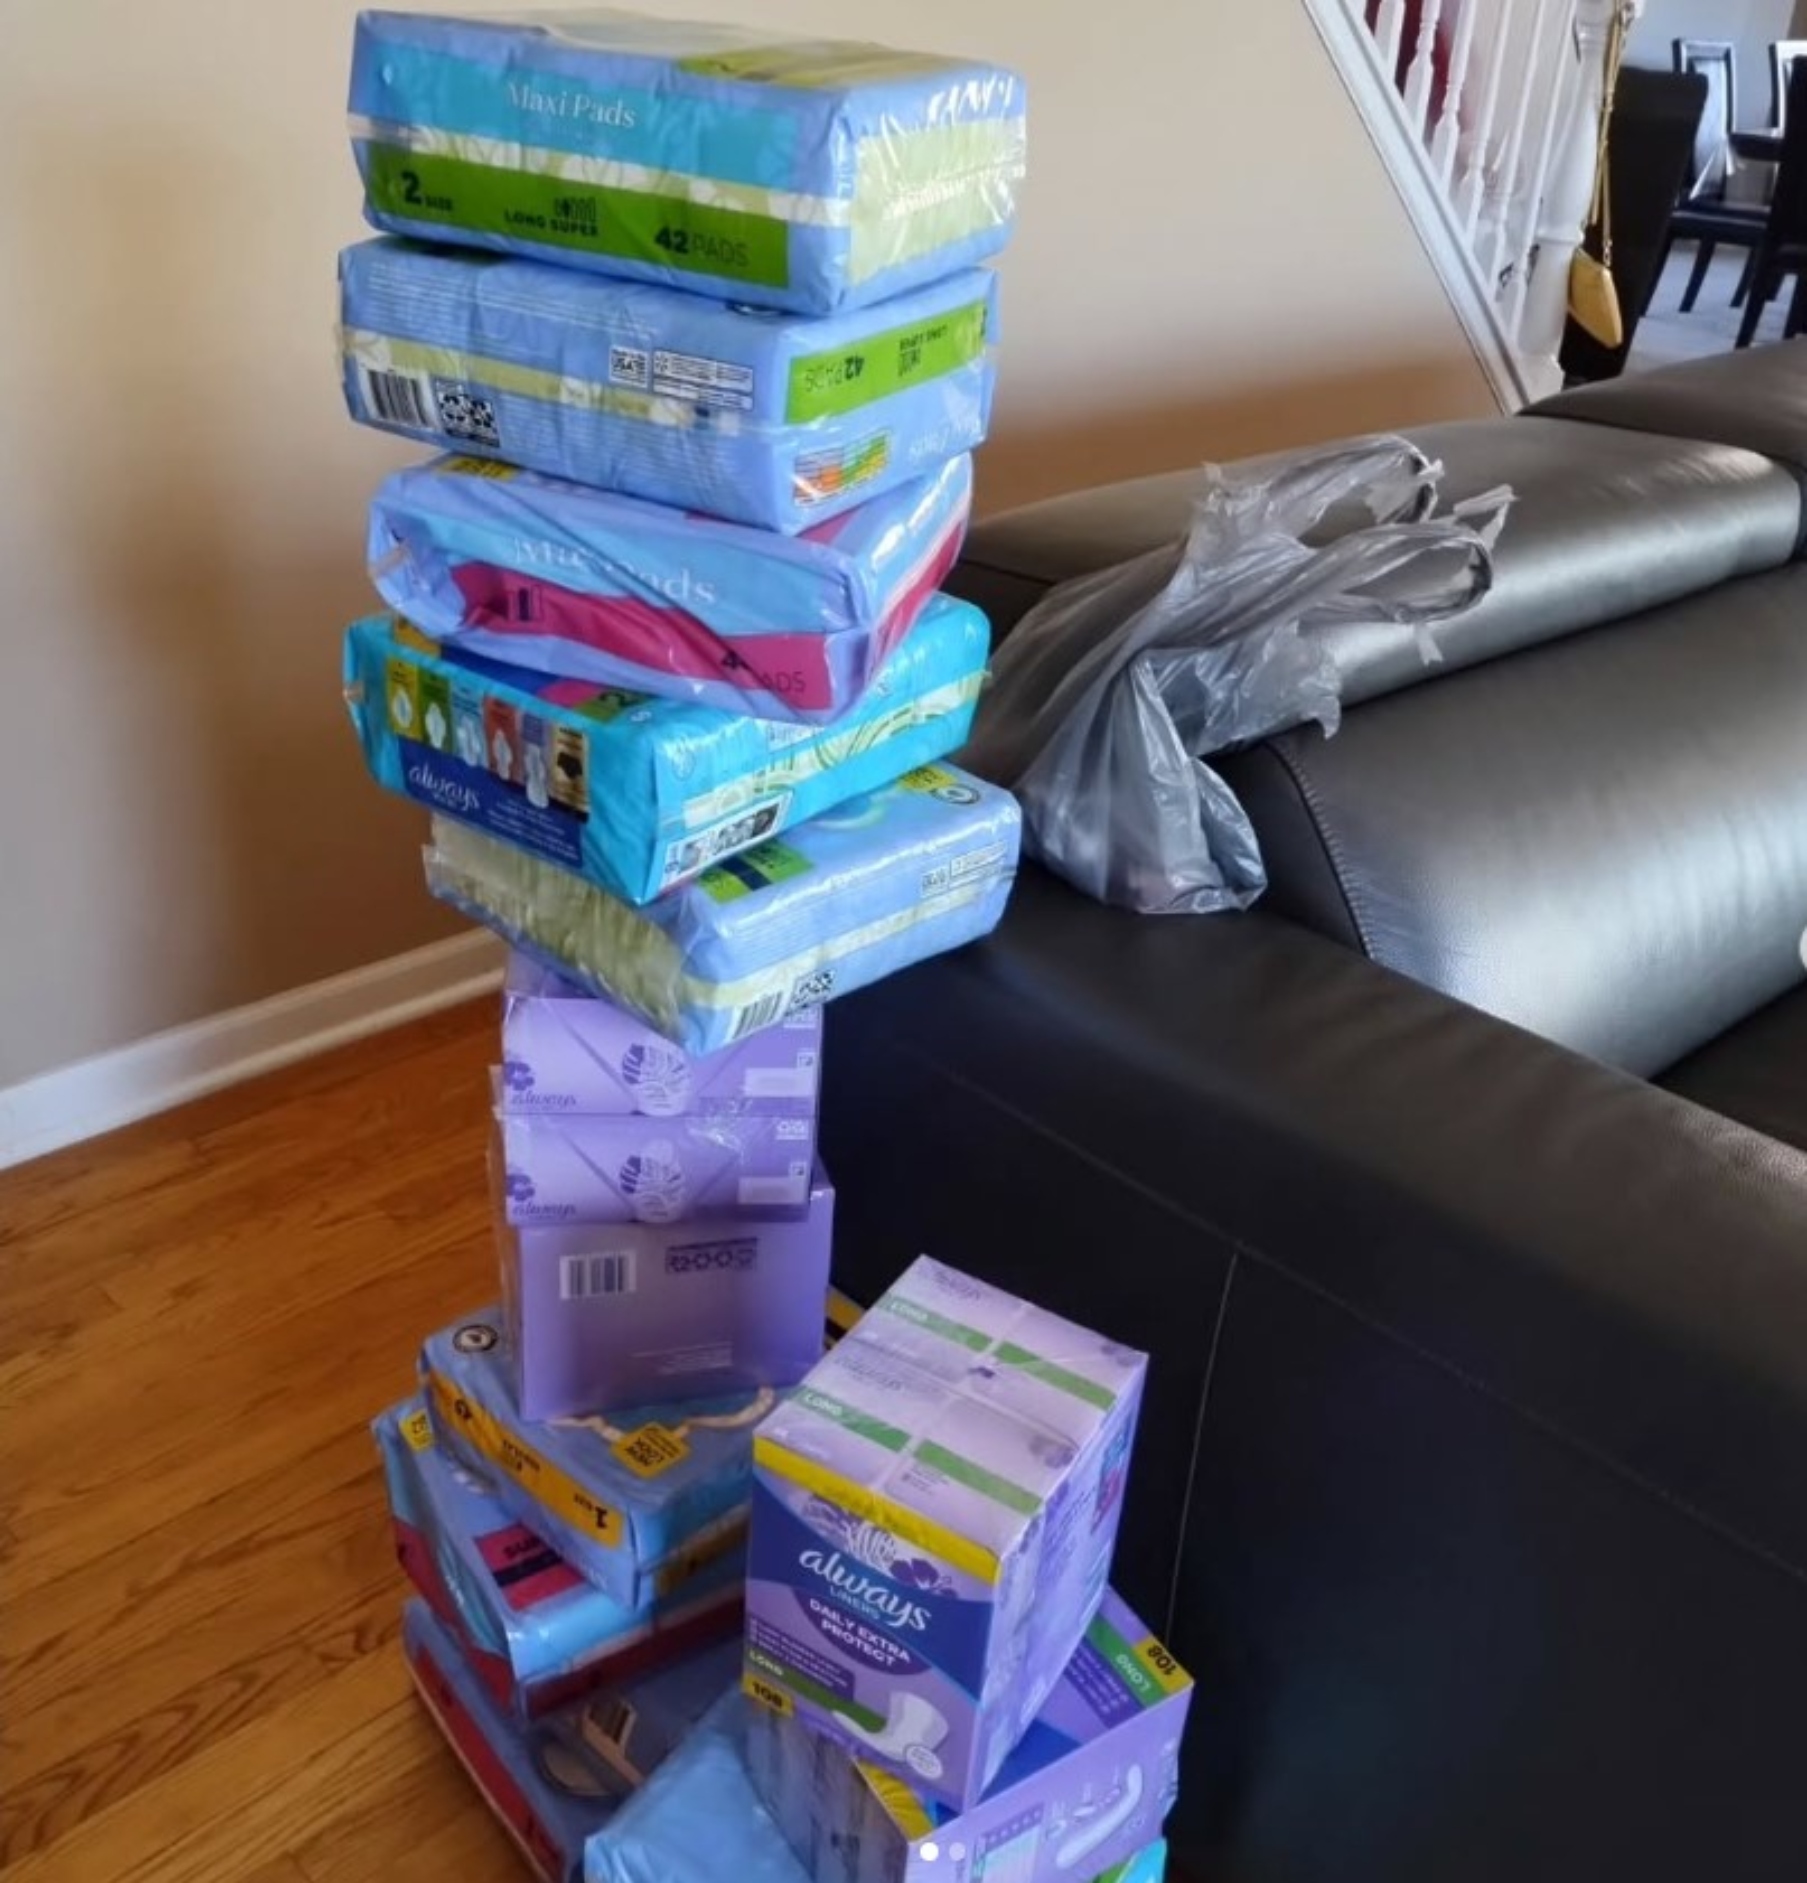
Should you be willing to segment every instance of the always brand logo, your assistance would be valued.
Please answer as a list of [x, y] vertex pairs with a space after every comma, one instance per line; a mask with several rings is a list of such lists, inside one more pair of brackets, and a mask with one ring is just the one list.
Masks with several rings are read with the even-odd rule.
[[800, 1567], [829, 1584], [843, 1600], [886, 1627], [922, 1632], [929, 1628], [932, 1612], [921, 1602], [910, 1601], [880, 1579], [863, 1573], [846, 1562], [839, 1551], [805, 1550], [798, 1558]]
[[675, 1275], [751, 1270], [757, 1263], [758, 1240], [746, 1238], [725, 1242], [692, 1244], [667, 1250], [665, 1261], [666, 1272]]
[[442, 770], [431, 758], [423, 755], [409, 764], [406, 773], [407, 783], [412, 794], [452, 814], [469, 818], [477, 815], [482, 809], [482, 795], [476, 786], [452, 772]]

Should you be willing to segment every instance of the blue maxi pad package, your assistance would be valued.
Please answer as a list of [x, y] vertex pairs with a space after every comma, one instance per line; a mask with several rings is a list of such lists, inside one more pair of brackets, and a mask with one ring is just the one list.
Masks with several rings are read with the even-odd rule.
[[371, 617], [347, 630], [343, 666], [347, 703], [372, 775], [384, 786], [566, 868], [631, 904], [645, 903], [731, 856], [957, 749], [968, 735], [982, 682], [990, 631], [982, 614], [965, 602], [937, 596], [854, 712], [832, 728], [806, 727], [679, 701], [602, 691], [582, 682], [558, 682], [432, 642], [388, 616]]
[[948, 766], [929, 765], [711, 869], [690, 885], [637, 910], [569, 873], [444, 817], [434, 817], [426, 865], [431, 891], [588, 990], [625, 1006], [690, 1053], [713, 1052], [786, 1017], [987, 934], [1001, 918], [1016, 872], [1021, 816], [1010, 794]]
[[502, 1344], [506, 1317], [494, 1308], [428, 1336], [418, 1362], [421, 1391], [439, 1444], [463, 1467], [487, 1479], [499, 1503], [556, 1549], [574, 1569], [624, 1607], [639, 1608], [701, 1582], [716, 1562], [742, 1548], [750, 1493], [752, 1429], [776, 1401], [772, 1391], [664, 1404], [646, 1411], [531, 1423], [521, 1418]]
[[393, 474], [378, 488], [369, 512], [368, 556], [371, 579], [385, 602], [430, 636], [547, 673], [778, 718], [827, 723], [854, 708], [889, 653], [906, 635], [959, 555], [972, 498], [972, 459], [963, 455], [793, 537], [702, 516], [467, 456], [452, 456]]
[[341, 344], [345, 396], [353, 419], [467, 453], [651, 501], [792, 535], [976, 447], [986, 436], [995, 375], [996, 277], [985, 269], [963, 270], [879, 306], [830, 317], [783, 315], [644, 283], [622, 282], [503, 256], [376, 239], [341, 255]]
[[822, 314], [887, 299], [997, 253], [1011, 234], [1026, 148], [1025, 87], [1017, 74], [991, 64], [852, 42], [781, 39], [761, 31], [590, 10], [529, 13], [501, 20], [367, 11], [358, 20], [350, 94], [351, 133], [372, 224], [395, 233], [501, 250], [751, 305]]
[[731, 1550], [672, 1595], [635, 1610], [622, 1606], [577, 1573], [553, 1547], [515, 1517], [489, 1487], [458, 1464], [435, 1441], [430, 1415], [418, 1397], [386, 1412], [374, 1422], [400, 1561], [411, 1581], [457, 1640], [464, 1658], [498, 1706], [524, 1720], [540, 1717], [571, 1700], [738, 1632], [745, 1567], [741, 1550]]
[[[701, 1721], [712, 1715], [734, 1673], [733, 1643], [698, 1651], [525, 1726], [508, 1718], [477, 1681], [454, 1639], [422, 1601], [409, 1601], [403, 1614], [403, 1651], [421, 1703], [541, 1883], [583, 1883], [588, 1844], [625, 1811], [658, 1771], [685, 1751]], [[787, 1883], [806, 1883], [797, 1872]]]

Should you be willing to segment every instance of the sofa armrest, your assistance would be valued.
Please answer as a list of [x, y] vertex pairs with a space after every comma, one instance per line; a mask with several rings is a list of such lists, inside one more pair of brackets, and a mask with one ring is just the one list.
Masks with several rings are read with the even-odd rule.
[[[838, 1007], [830, 1047], [824, 1149], [844, 1193], [860, 1185], [880, 1139], [897, 1155], [898, 1121], [872, 1122], [893, 1071], [909, 1068], [913, 1116], [956, 1094], [969, 1126], [988, 1117], [1080, 1172], [1108, 1175], [1116, 1194], [1192, 1224], [1196, 1242], [1303, 1283], [1612, 1471], [1678, 1505], [1732, 1542], [1807, 1574], [1807, 1157], [1398, 977], [1273, 917], [1143, 919], [1099, 907], [1030, 869], [1000, 933], [987, 943], [889, 982]], [[1128, 1285], [1138, 1257], [1134, 1237], [1080, 1212], [1040, 1233], [1069, 1245], [1036, 1250], [1062, 1305], [1110, 1325], [1112, 1288]], [[985, 1264], [986, 1249], [946, 1246], [962, 1188], [980, 1185], [978, 1144], [967, 1160], [942, 1156], [886, 1189], [892, 1243]], [[1170, 1274], [1169, 1365], [1193, 1365], [1210, 1335], [1211, 1302], [1182, 1303], [1199, 1278]], [[973, 1206], [980, 1238], [995, 1235], [995, 1200]], [[1088, 1283], [1073, 1276], [1105, 1247], [1112, 1254]]]

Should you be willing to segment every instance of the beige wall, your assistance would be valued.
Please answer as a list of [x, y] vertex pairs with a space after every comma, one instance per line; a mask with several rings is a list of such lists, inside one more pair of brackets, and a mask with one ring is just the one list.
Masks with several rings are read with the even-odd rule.
[[[49, 0], [9, 8], [0, 90], [0, 565], [8, 607], [0, 733], [0, 1084], [455, 932], [418, 885], [419, 816], [366, 783], [337, 697], [338, 630], [367, 600], [361, 569], [362, 505], [377, 478], [411, 451], [343, 418], [332, 361], [333, 255], [361, 229], [340, 119], [353, 8], [348, 0]], [[991, 507], [1101, 478], [1363, 427], [1483, 411], [1488, 393], [1297, 1], [889, 0], [852, 11], [833, 0], [694, 0], [690, 9], [967, 49], [1020, 62], [1033, 85], [1033, 191], [1006, 277], [1005, 387], [981, 488]]]

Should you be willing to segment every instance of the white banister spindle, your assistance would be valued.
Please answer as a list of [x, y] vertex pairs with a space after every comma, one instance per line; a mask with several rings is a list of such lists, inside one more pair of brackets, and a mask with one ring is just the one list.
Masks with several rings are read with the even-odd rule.
[[1608, 26], [1617, 10], [1636, 18], [1646, 0], [1382, 0], [1369, 26], [1367, 0], [1304, 0], [1357, 103], [1503, 405], [1558, 387], [1570, 261], [1582, 237], [1596, 156]]
[[[1397, 71], [1399, 55], [1406, 18], [1406, 0], [1384, 0], [1377, 14], [1374, 36], [1380, 50], [1385, 69], [1389, 75]], [[1360, 0], [1351, 0], [1351, 4], [1360, 6]]]
[[1441, 29], [1442, 0], [1425, 0], [1418, 22], [1417, 43], [1406, 79], [1405, 100], [1408, 116], [1419, 135], [1427, 140], [1434, 130], [1432, 116], [1437, 58], [1437, 38]]
[[1474, 52], [1476, 28], [1481, 10], [1481, 0], [1461, 0], [1455, 37], [1451, 52], [1448, 83], [1443, 111], [1433, 136], [1432, 155], [1437, 178], [1446, 195], [1451, 191], [1455, 175], [1455, 167], [1462, 140], [1462, 121], [1469, 93], [1469, 78]]
[[[1481, 111], [1469, 145], [1468, 167], [1457, 194], [1456, 205], [1466, 241], [1473, 244], [1479, 232], [1481, 212], [1486, 195], [1489, 157], [1502, 94], [1506, 63], [1503, 51], [1511, 43], [1518, 13], [1518, 0], [1501, 0], [1494, 18], [1486, 62], [1487, 74]], [[1468, 7], [1478, 9], [1487, 0], [1467, 0]]]

